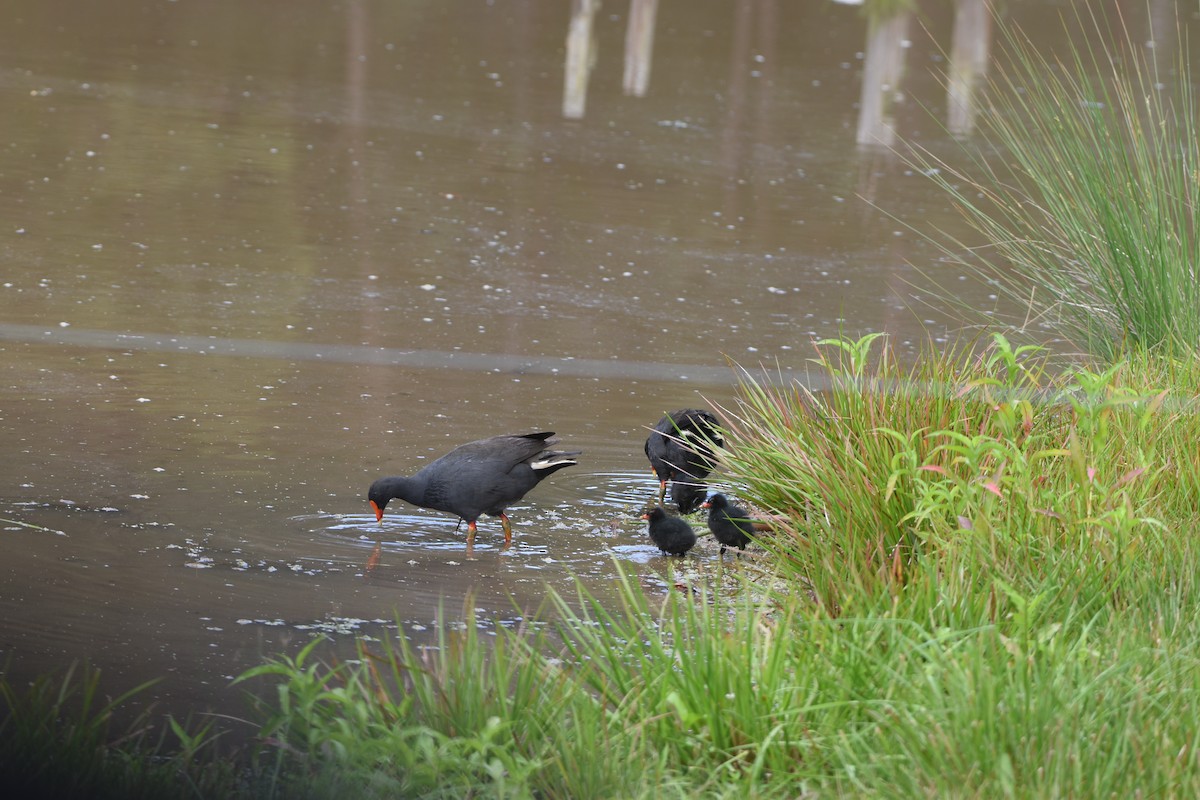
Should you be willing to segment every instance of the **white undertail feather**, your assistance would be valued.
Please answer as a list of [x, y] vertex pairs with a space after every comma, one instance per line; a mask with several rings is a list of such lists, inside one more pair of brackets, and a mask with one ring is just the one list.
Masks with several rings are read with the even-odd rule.
[[577, 459], [572, 458], [569, 454], [556, 453], [552, 453], [541, 459], [530, 463], [531, 468], [535, 471], [545, 470], [551, 467], [573, 465], [578, 464]]
[[714, 432], [710, 437], [693, 430], [680, 431], [680, 437], [682, 440], [695, 442], [699, 444], [707, 444], [710, 442], [718, 446], [724, 445], [721, 437]]

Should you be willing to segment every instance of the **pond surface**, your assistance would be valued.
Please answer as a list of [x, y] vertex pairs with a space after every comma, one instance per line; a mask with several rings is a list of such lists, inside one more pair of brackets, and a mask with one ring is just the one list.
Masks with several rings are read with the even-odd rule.
[[[996, 304], [985, 286], [939, 270], [938, 253], [909, 227], [936, 226], [966, 236], [945, 198], [886, 148], [863, 143], [900, 135], [942, 152], [953, 150], [945, 127], [971, 125], [938, 79], [952, 57], [987, 70], [998, 27], [955, 20], [951, 3], [922, 3], [920, 16], [870, 42], [861, 8], [822, 2], [663, 2], [625, 77], [629, 4], [608, 2], [590, 18], [566, 0], [404, 2], [12, 0], [0, 38], [0, 443], [0, 527], [6, 549], [0, 573], [0, 653], [12, 675], [26, 676], [86, 658], [103, 669], [113, 690], [163, 676], [151, 697], [176, 715], [194, 708], [245, 709], [229, 678], [324, 631], [348, 654], [355, 635], [382, 636], [399, 621], [416, 637], [440, 620], [461, 620], [468, 597], [488, 624], [515, 624], [576, 575], [603, 597], [621, 562], [654, 587], [670, 573], [636, 517], [656, 486], [641, 451], [647, 430], [667, 409], [734, 402], [734, 375], [727, 361], [802, 378], [812, 338], [886, 330], [901, 354], [955, 335], [957, 314], [926, 302], [925, 272], [978, 308]], [[408, 473], [456, 445], [486, 435], [554, 429], [581, 463], [550, 478], [513, 509], [514, 546], [503, 551], [499, 522], [485, 517], [471, 557], [453, 517], [395, 503], [379, 527], [364, 496], [376, 476]], [[1000, 24], [1025, 26], [1052, 47], [1062, 40], [1058, 3], [1015, 3]], [[1128, 20], [1138, 41], [1174, 24], [1174, 4], [1153, 2]], [[685, 570], [717, 569], [716, 547], [701, 546], [685, 559]], [[889, 91], [863, 91], [864, 75], [881, 75]]]

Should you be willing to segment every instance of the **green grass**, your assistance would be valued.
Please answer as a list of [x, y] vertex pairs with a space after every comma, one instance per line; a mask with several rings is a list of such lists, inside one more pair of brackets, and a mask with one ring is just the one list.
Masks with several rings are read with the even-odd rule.
[[26, 686], [17, 686], [5, 675], [0, 678], [0, 783], [12, 797], [55, 798], [83, 797], [134, 800], [231, 796], [244, 783], [217, 750], [219, 735], [210, 725], [187, 725], [171, 719], [167, 731], [156, 732], [145, 713], [134, 715], [131, 721], [119, 725], [115, 720], [129, 700], [149, 688], [147, 683], [110, 700], [100, 697], [98, 670], [73, 666], [60, 676], [42, 676]]
[[819, 396], [800, 389], [745, 381], [739, 405], [724, 412], [737, 444], [724, 461], [763, 505], [787, 515], [793, 521], [775, 543], [784, 563], [813, 588], [830, 614], [853, 610], [852, 603], [903, 584], [922, 559], [934, 559], [946, 580], [979, 580], [973, 566], [987, 564], [987, 574], [1019, 589], [1048, 569], [1103, 583], [1111, 593], [1152, 558], [1170, 562], [1189, 541], [1168, 534], [1171, 529], [1191, 530], [1197, 521], [1196, 392], [1200, 371], [1189, 362], [1173, 362], [1146, 356], [1097, 372], [1081, 367], [1052, 375], [1038, 349], [1013, 347], [998, 334], [987, 347], [931, 353], [906, 370], [871, 336], [856, 342], [833, 340], [818, 344], [816, 362], [833, 389]]
[[1196, 223], [1200, 138], [1186, 45], [1181, 47], [1174, 65], [1158, 65], [1154, 53], [1125, 30], [1113, 32], [1083, 5], [1075, 6], [1081, 27], [1094, 32], [1102, 43], [1092, 48], [1070, 47], [1062, 58], [1035, 45], [1020, 31], [1004, 30], [1008, 64], [993, 75], [980, 110], [978, 135], [962, 144], [963, 167], [914, 146], [912, 161], [943, 189], [984, 244], [975, 247], [941, 232], [930, 235], [944, 250], [945, 260], [981, 274], [1016, 306], [1027, 309], [1027, 321], [1043, 322], [1096, 356], [1112, 361], [1125, 347], [1164, 351], [1178, 356], [1194, 353], [1200, 340], [1200, 277], [1192, 266], [1200, 261], [1200, 237]]

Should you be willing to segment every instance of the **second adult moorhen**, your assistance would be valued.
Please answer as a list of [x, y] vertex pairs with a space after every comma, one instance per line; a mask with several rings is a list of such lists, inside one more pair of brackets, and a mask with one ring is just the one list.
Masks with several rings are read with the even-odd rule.
[[552, 431], [515, 435], [501, 435], [464, 444], [427, 465], [411, 477], [395, 476], [379, 478], [369, 487], [368, 498], [378, 520], [382, 521], [384, 509], [390, 500], [397, 498], [420, 507], [452, 513], [468, 523], [468, 549], [474, 545], [477, 517], [486, 514], [501, 518], [506, 546], [511, 543], [511, 525], [504, 509], [522, 498], [542, 480], [560, 469], [576, 464], [579, 451], [555, 451], [547, 448], [558, 441]]
[[640, 517], [649, 522], [648, 530], [650, 538], [661, 551], [670, 555], [682, 556], [695, 545], [697, 538], [690, 524], [681, 518], [669, 515], [662, 506], [657, 506]]
[[[715, 447], [723, 447], [719, 420], [711, 412], [700, 409], [682, 409], [667, 414], [655, 425], [645, 443], [644, 450], [653, 471], [660, 481], [659, 504], [665, 499], [667, 482], [679, 481], [692, 484], [694, 490], [689, 496], [694, 499], [697, 492], [702, 492], [707, 488], [703, 482], [715, 466]], [[698, 502], [686, 511], [680, 506], [680, 512], [687, 513], [698, 507]]]

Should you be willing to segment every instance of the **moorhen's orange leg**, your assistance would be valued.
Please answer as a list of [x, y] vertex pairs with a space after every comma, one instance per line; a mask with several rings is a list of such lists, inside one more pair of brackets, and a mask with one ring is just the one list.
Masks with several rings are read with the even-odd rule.
[[663, 504], [665, 500], [666, 489], [667, 485], [667, 481], [660, 479], [660, 488], [659, 505]]
[[500, 516], [505, 537], [504, 545], [506, 548], [511, 545], [512, 534], [510, 521], [506, 514], [502, 513], [498, 516]]
[[475, 521], [468, 522], [467, 543], [467, 551], [468, 555], [472, 553], [477, 530]]

